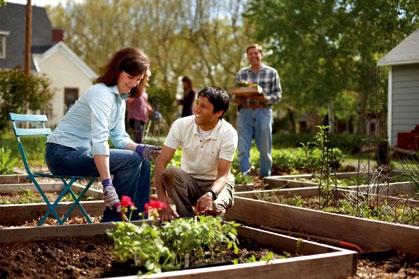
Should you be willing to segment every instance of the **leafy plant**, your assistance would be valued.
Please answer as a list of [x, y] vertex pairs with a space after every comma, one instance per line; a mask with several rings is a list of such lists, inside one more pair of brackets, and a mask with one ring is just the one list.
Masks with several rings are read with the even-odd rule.
[[12, 152], [10, 149], [3, 147], [1, 147], [0, 150], [0, 174], [8, 174], [13, 173], [13, 167], [15, 167], [18, 161], [17, 158], [12, 157]]
[[193, 263], [205, 263], [223, 255], [221, 251], [231, 250], [234, 254], [238, 252], [238, 248], [237, 229], [238, 225], [234, 222], [223, 222], [220, 218], [209, 216], [200, 216], [195, 218], [182, 218], [176, 219], [170, 222], [163, 222], [160, 226], [155, 222], [144, 222], [139, 227], [131, 223], [125, 222], [119, 222], [115, 224], [115, 228], [107, 231], [107, 233], [114, 241], [114, 254], [118, 261], [123, 262], [132, 261], [136, 266], [141, 267], [140, 272], [152, 273], [189, 267]]

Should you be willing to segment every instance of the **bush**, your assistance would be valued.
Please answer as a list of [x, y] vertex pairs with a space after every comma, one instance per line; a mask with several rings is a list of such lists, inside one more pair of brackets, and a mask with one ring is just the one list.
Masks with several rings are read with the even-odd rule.
[[[45, 137], [26, 137], [21, 139], [25, 148], [26, 153], [29, 163], [32, 167], [45, 165], [45, 159], [44, 161], [45, 153]], [[14, 135], [12, 133], [10, 127], [10, 132], [4, 132], [0, 137], [0, 144], [3, 148], [11, 150], [10, 159], [11, 160], [15, 159], [12, 168], [17, 166], [18, 167], [23, 168], [23, 164], [18, 148], [17, 142]]]
[[148, 99], [152, 106], [155, 111], [159, 111], [161, 113], [168, 124], [172, 123], [176, 115], [174, 114], [176, 107], [174, 109], [175, 97], [173, 93], [176, 90], [166, 90], [162, 88], [151, 87], [148, 91]]
[[1, 130], [8, 126], [8, 116], [10, 112], [21, 113], [25, 113], [26, 107], [35, 111], [45, 107], [45, 106], [54, 95], [49, 87], [50, 83], [47, 78], [37, 75], [30, 74], [26, 76], [20, 69], [14, 69], [12, 70], [0, 70], [0, 130]]
[[[344, 133], [342, 134], [332, 134], [330, 137], [330, 146], [335, 147], [340, 149], [351, 153], [355, 153], [361, 150], [362, 142], [362, 136], [353, 134]], [[306, 144], [314, 139], [315, 133], [303, 133], [295, 134], [297, 133], [289, 134], [277, 133], [273, 135], [273, 144], [276, 148], [283, 147], [300, 147], [304, 144]]]

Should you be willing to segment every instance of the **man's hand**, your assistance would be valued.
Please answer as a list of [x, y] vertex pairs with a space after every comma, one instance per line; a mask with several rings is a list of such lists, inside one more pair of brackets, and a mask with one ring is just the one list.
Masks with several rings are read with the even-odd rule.
[[142, 156], [148, 160], [153, 160], [159, 156], [161, 152], [161, 147], [152, 145], [144, 144], [138, 144], [135, 150], [138, 154]]
[[213, 209], [213, 205], [212, 194], [209, 192], [207, 192], [198, 199], [195, 208], [195, 213], [197, 214], [202, 213], [206, 211], [212, 211]]
[[171, 209], [169, 205], [165, 208], [163, 208], [159, 211], [160, 213], [160, 220], [163, 221], [167, 221], [172, 219], [175, 218], [179, 217], [177, 213], [176, 213]]

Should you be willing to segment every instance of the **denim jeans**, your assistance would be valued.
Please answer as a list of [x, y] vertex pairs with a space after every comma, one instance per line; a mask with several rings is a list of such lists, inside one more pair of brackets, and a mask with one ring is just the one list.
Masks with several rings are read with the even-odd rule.
[[[139, 155], [135, 151], [119, 149], [110, 149], [109, 161], [110, 167], [110, 171], [113, 176], [113, 184], [120, 199], [123, 194], [130, 197], [138, 209], [132, 214], [132, 220], [139, 219], [138, 213], [143, 212], [145, 203], [149, 201], [150, 181], [150, 162]], [[84, 148], [74, 148], [52, 143], [47, 143], [46, 150], [46, 162], [51, 173], [58, 175], [73, 175], [91, 177], [95, 177], [99, 176], [94, 160], [90, 153], [90, 149]], [[106, 208], [103, 215], [102, 222], [118, 221], [122, 220], [120, 214], [114, 209]]]
[[240, 108], [237, 119], [238, 143], [238, 154], [240, 171], [246, 174], [250, 169], [250, 149], [252, 144], [252, 140], [255, 139], [255, 142], [260, 154], [260, 177], [271, 176], [272, 160], [271, 152], [272, 150], [272, 108], [266, 108], [253, 109], [247, 108]]

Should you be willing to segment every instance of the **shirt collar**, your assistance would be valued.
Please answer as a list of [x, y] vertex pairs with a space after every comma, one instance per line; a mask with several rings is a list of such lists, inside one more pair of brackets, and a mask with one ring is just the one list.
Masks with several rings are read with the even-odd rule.
[[[263, 63], [261, 63], [261, 67], [260, 68], [257, 72], [258, 72], [264, 69], [265, 67], [266, 69], [266, 65]], [[248, 71], [252, 72], [256, 72], [252, 70], [251, 65], [248, 66]]]
[[111, 86], [110, 89], [112, 93], [119, 95], [119, 91], [117, 87], [117, 85], [113, 85], [115, 86]]
[[[217, 139], [218, 137], [219, 132], [223, 121], [223, 119], [222, 119], [218, 121], [217, 124], [212, 131], [212, 132], [208, 138], [206, 139]], [[193, 122], [193, 134], [195, 135], [199, 135], [198, 128], [194, 120]]]
[[125, 101], [126, 100], [128, 99], [129, 95], [130, 94], [126, 93], [121, 94], [118, 89], [117, 86], [118, 85], [115, 85], [110, 87], [111, 92], [115, 94], [116, 95], [118, 95], [121, 99]]

